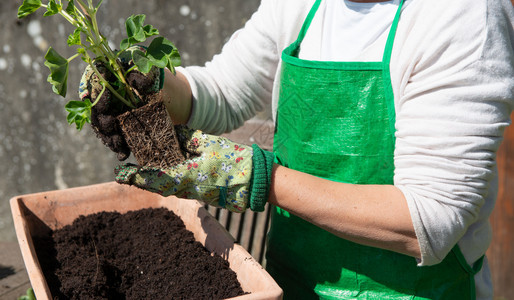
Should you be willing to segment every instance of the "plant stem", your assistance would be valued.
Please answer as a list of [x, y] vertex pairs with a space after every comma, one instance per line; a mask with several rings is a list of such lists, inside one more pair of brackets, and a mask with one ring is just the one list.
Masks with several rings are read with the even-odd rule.
[[[115, 53], [111, 49], [107, 43], [105, 38], [100, 33], [96, 16], [96, 11], [91, 0], [88, 0], [88, 6], [81, 0], [76, 0], [82, 8], [87, 16], [88, 16], [92, 26], [85, 26], [89, 29], [88, 34], [91, 40], [93, 48], [101, 52], [104, 57], [109, 61], [105, 66], [110, 66], [114, 68], [114, 69], [109, 68], [114, 75], [118, 78], [125, 87], [129, 100], [124, 99], [124, 103], [130, 102], [132, 104], [128, 106], [134, 108], [138, 101], [134, 95], [127, 82], [118, 61]], [[90, 29], [88, 28], [93, 27]]]
[[68, 62], [70, 62], [81, 54], [78, 53], [72, 56], [73, 57], [68, 58]]
[[89, 63], [90, 67], [94, 70], [95, 73], [98, 77], [103, 85], [109, 89], [113, 95], [121, 101], [126, 105], [131, 108], [135, 108], [135, 107], [132, 103], [128, 101], [117, 92], [101, 74], [93, 63]]
[[64, 10], [62, 9], [60, 9], [59, 12], [64, 18], [74, 26], [76, 27], [80, 27], [80, 24], [70, 15]]
[[103, 88], [101, 92], [100, 92], [96, 98], [95, 102], [91, 105], [94, 106], [95, 106], [101, 98], [106, 89], [106, 88], [105, 84], [102, 84]]
[[137, 66], [136, 65], [132, 66], [132, 67], [125, 71], [124, 76], [125, 76], [129, 73], [137, 68]]

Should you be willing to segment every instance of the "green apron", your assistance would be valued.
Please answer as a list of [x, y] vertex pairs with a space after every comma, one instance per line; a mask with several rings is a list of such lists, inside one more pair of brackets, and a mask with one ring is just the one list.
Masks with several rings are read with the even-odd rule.
[[[393, 184], [395, 133], [395, 111], [389, 69], [389, 63], [395, 34], [403, 2], [400, 4], [390, 31], [382, 62], [329, 62], [300, 60], [298, 56], [300, 45], [322, 0], [317, 0], [306, 19], [297, 40], [282, 52], [281, 85], [274, 143], [276, 162], [286, 167], [334, 181], [361, 184]], [[268, 236], [267, 269], [283, 289], [285, 299], [475, 299], [474, 275], [481, 268], [482, 258], [472, 268], [467, 264], [457, 245], [439, 265], [418, 267], [415, 258], [389, 251], [357, 244], [338, 237], [277, 207], [273, 209], [271, 228]]]

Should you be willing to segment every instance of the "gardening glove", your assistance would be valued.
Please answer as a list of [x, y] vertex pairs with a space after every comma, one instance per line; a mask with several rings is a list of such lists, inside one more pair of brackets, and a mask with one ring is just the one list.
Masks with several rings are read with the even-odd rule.
[[[98, 138], [117, 155], [118, 160], [122, 161], [128, 158], [130, 154], [130, 149], [125, 140], [116, 117], [128, 110], [123, 103], [112, 96], [110, 91], [106, 89], [97, 103], [92, 109], [91, 114], [91, 124]], [[153, 67], [149, 73], [144, 75], [137, 71], [132, 71], [127, 74], [126, 78], [129, 85], [137, 90], [136, 97], [138, 93], [144, 95], [158, 93], [162, 88], [164, 80], [164, 70]], [[79, 86], [79, 96], [82, 101], [88, 99], [94, 104], [103, 87], [93, 69], [88, 65], [83, 74]], [[127, 69], [133, 66], [130, 53], [136, 50], [146, 51], [144, 47], [140, 46], [132, 46], [123, 52], [119, 57], [123, 66]], [[107, 70], [103, 63], [99, 61], [94, 62], [96, 67], [105, 79], [110, 82], [115, 81], [115, 76]]]
[[133, 185], [164, 196], [175, 195], [181, 198], [196, 199], [213, 206], [225, 208], [234, 212], [244, 212], [248, 206], [254, 211], [263, 211], [269, 195], [269, 189], [274, 158], [273, 153], [263, 150], [256, 145], [248, 146], [235, 143], [224, 137], [210, 135], [181, 126], [176, 126], [179, 139], [185, 147], [191, 153], [193, 148], [199, 155], [171, 168], [163, 169], [126, 164], [117, 167], [115, 171], [117, 183]]

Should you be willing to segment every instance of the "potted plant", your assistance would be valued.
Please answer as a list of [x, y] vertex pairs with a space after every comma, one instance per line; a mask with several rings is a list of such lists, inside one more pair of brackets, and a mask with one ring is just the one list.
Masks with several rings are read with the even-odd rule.
[[[76, 48], [76, 53], [67, 59], [51, 47], [47, 51], [44, 64], [49, 68], [50, 74], [47, 79], [55, 93], [63, 97], [67, 94], [69, 64], [80, 57], [92, 72], [90, 81], [96, 81], [100, 89], [91, 91], [91, 97], [86, 97], [82, 100], [71, 100], [64, 106], [68, 113], [67, 122], [76, 125], [77, 130], [81, 130], [86, 123], [90, 123], [100, 139], [113, 150], [117, 146], [118, 159], [125, 160], [132, 151], [139, 165], [162, 167], [171, 166], [183, 161], [185, 157], [182, 152], [172, 124], [159, 93], [148, 87], [163, 76], [163, 69], [167, 67], [172, 73], [181, 62], [178, 50], [170, 41], [159, 35], [159, 31], [151, 25], [144, 25], [145, 15], [134, 15], [127, 18], [125, 22], [127, 37], [121, 42], [119, 51], [110, 48], [109, 43], [99, 30], [97, 15], [103, 0], [95, 5], [92, 0], [49, 0], [46, 5], [39, 0], [24, 0], [18, 11], [18, 18], [23, 18], [41, 9], [46, 9], [44, 16], [60, 15], [75, 28], [66, 40], [68, 46]], [[115, 129], [121, 127], [122, 136], [109, 136], [109, 132], [103, 132], [101, 124], [109, 124], [103, 127]], [[150, 37], [154, 37], [147, 48], [138, 46]]]

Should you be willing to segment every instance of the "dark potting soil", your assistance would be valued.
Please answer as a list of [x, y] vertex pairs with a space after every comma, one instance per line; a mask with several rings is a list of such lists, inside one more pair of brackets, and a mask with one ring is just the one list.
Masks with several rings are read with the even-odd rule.
[[179, 217], [166, 208], [136, 210], [124, 214], [109, 212], [104, 212], [77, 218], [72, 224], [52, 232], [51, 237], [34, 239], [34, 243], [39, 261], [54, 299], [224, 299], [244, 294], [235, 274], [228, 266], [228, 262], [219, 256], [213, 255], [200, 243], [195, 240], [192, 232], [188, 231]]

